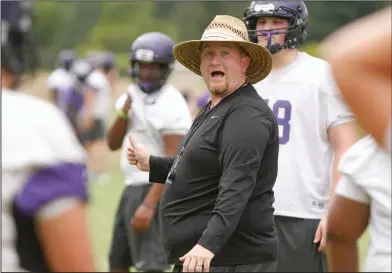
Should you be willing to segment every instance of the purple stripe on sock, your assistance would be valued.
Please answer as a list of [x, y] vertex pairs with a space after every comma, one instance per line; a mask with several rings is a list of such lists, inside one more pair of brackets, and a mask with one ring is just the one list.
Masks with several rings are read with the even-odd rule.
[[51, 201], [59, 198], [68, 196], [73, 197], [77, 197], [87, 202], [87, 198], [88, 192], [87, 190], [86, 167], [82, 164], [64, 163], [61, 164], [38, 170], [28, 179], [20, 193], [16, 197], [16, 205], [22, 212], [28, 215], [33, 216], [42, 206]]

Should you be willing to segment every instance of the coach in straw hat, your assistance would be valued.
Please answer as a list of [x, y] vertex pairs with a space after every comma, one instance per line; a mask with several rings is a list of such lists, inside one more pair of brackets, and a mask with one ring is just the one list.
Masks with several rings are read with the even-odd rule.
[[141, 144], [136, 142], [131, 136], [127, 156], [129, 163], [142, 170], [150, 172], [150, 181], [154, 183], [166, 183], [161, 200], [162, 239], [168, 255], [168, 261], [175, 265], [174, 272], [258, 272], [275, 271], [278, 251], [278, 243], [273, 218], [273, 207], [274, 197], [272, 188], [276, 180], [279, 142], [277, 125], [274, 116], [268, 106], [256, 92], [252, 85], [266, 77], [271, 69], [271, 55], [267, 49], [257, 44], [249, 42], [246, 27], [242, 21], [234, 17], [220, 15], [215, 17], [203, 34], [201, 40], [189, 41], [178, 44], [173, 51], [177, 60], [190, 70], [203, 77], [211, 93], [211, 101], [201, 110], [184, 140], [175, 158], [159, 157], [150, 155]]

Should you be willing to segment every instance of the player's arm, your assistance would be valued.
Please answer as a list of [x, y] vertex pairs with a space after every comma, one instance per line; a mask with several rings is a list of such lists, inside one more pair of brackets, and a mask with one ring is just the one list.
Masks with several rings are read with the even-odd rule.
[[132, 99], [128, 93], [126, 93], [119, 97], [116, 103], [116, 107], [118, 114], [113, 124], [108, 131], [107, 136], [107, 143], [110, 150], [114, 151], [120, 149], [122, 145], [122, 143], [127, 131], [128, 121], [129, 123], [128, 113], [131, 108]]
[[332, 177], [330, 192], [331, 198], [334, 196], [337, 184], [340, 178], [340, 173], [338, 169], [338, 165], [343, 155], [358, 139], [357, 128], [355, 121], [347, 122], [333, 126], [328, 129], [328, 137], [331, 144], [334, 150]]
[[352, 181], [350, 177], [343, 177], [337, 188], [337, 193], [332, 200], [328, 213], [327, 236], [327, 253], [330, 272], [359, 272], [359, 261], [357, 241], [365, 230], [368, 224], [370, 211], [370, 207], [368, 203], [368, 198], [364, 191]]
[[[330, 36], [323, 44], [323, 53], [327, 60], [332, 65], [333, 74], [345, 100], [357, 117], [359, 123], [364, 130], [372, 134], [379, 143], [385, 144], [385, 136], [391, 117], [391, 54], [392, 50], [391, 45], [391, 6], [383, 10], [349, 24]], [[372, 33], [368, 36], [364, 33]]]
[[37, 234], [50, 269], [57, 272], [65, 272], [78, 271], [93, 272], [95, 269], [91, 247], [87, 222], [87, 212], [86, 207], [87, 197], [87, 193], [85, 177], [85, 165], [77, 163], [62, 163], [37, 170], [29, 177], [20, 193], [16, 197], [15, 202], [17, 209], [24, 214], [32, 217], [35, 221]]

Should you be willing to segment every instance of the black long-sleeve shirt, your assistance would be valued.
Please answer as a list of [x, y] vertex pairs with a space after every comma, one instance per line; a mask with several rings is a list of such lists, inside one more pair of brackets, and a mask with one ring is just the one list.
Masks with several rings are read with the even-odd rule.
[[[272, 188], [276, 179], [279, 144], [278, 137], [278, 128], [273, 114], [266, 103], [259, 96], [251, 85], [246, 85], [227, 97], [213, 108], [206, 107], [196, 118], [180, 149], [178, 162], [171, 158], [150, 157], [150, 181], [165, 183], [165, 188], [161, 200], [161, 218], [163, 242], [169, 258], [169, 262], [173, 264], [179, 263], [179, 259], [198, 243], [215, 254], [212, 265], [222, 265], [269, 262], [277, 260], [278, 244], [273, 217], [273, 207], [274, 197]], [[168, 176], [173, 179], [166, 179], [170, 169], [176, 174]]]

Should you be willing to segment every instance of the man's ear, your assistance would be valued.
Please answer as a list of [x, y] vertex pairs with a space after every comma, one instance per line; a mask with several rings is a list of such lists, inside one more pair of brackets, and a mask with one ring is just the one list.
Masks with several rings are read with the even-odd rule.
[[244, 73], [246, 72], [249, 66], [250, 62], [250, 57], [248, 56], [245, 56], [241, 57], [241, 63], [242, 69]]

